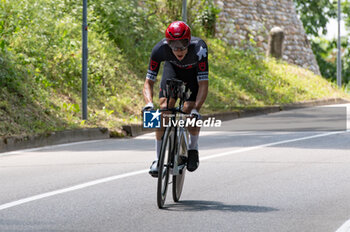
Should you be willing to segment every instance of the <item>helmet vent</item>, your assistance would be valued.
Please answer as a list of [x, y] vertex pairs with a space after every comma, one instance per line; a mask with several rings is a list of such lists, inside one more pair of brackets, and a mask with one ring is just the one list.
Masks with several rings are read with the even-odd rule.
[[181, 33], [183, 34], [177, 33], [172, 34], [170, 31], [169, 34], [174, 38], [179, 38], [183, 37], [184, 33], [185, 35], [185, 30]]

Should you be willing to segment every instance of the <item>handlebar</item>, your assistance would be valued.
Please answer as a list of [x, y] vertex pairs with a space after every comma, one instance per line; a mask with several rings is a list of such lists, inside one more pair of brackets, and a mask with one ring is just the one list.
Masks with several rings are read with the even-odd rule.
[[[169, 104], [170, 98], [180, 99], [179, 106], [175, 108], [171, 108], [161, 109], [158, 111], [162, 112], [169, 111], [173, 113], [177, 113], [188, 114], [180, 109], [182, 108], [184, 103], [188, 98], [188, 97], [185, 91], [186, 87], [183, 81], [176, 79], [169, 79], [167, 80], [166, 81], [166, 87], [165, 91], [163, 88], [163, 93], [164, 95], [167, 99], [167, 107]], [[142, 112], [143, 112], [147, 109], [143, 109]]]
[[177, 108], [169, 108], [171, 109], [168, 108], [164, 109], [160, 109], [159, 112], [164, 112], [169, 111], [175, 113], [176, 112], [184, 114], [189, 114], [185, 112], [180, 109], [178, 108], [180, 107], [175, 107]]

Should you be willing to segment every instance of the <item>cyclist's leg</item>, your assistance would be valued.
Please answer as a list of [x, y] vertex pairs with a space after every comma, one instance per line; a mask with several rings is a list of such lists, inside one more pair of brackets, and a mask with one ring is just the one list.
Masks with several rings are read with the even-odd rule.
[[[176, 74], [174, 70], [172, 65], [168, 62], [165, 62], [163, 72], [162, 78], [160, 84], [159, 98], [160, 102], [160, 107], [161, 109], [170, 108], [174, 107], [175, 103], [175, 99], [170, 99], [169, 102], [169, 106], [167, 106], [167, 99], [165, 96], [164, 90], [166, 90], [166, 80], [171, 78], [175, 78]], [[160, 129], [156, 129], [155, 147], [155, 151], [156, 155], [155, 159], [151, 165], [149, 173], [154, 177], [157, 177], [158, 173], [158, 162], [161, 146], [162, 140], [161, 140], [164, 133], [163, 122], [162, 120], [161, 124], [161, 128]], [[161, 119], [163, 118], [164, 114], [165, 114], [169, 112], [162, 112]]]
[[[188, 157], [187, 170], [191, 172], [196, 170], [198, 168], [199, 164], [199, 160], [198, 143], [200, 128], [201, 127], [195, 127], [189, 126], [188, 129], [190, 136], [190, 138], [188, 150]], [[193, 101], [186, 101], [184, 105], [184, 111], [190, 113], [196, 103]]]
[[[167, 117], [163, 116], [165, 115], [171, 113], [167, 111], [163, 111], [165, 112], [161, 112], [161, 128], [156, 129], [155, 134], [156, 134], [155, 143], [155, 147], [156, 155], [155, 159], [151, 165], [149, 173], [151, 176], [156, 177], [158, 176], [158, 161], [159, 159], [162, 142], [162, 137], [164, 133], [165, 129], [163, 126], [163, 120], [164, 118], [166, 124], [167, 122]], [[169, 105], [167, 107], [167, 98], [163, 97], [161, 98], [160, 99], [160, 108], [163, 109], [170, 108], [174, 107], [175, 103], [175, 99], [171, 98], [169, 101]]]
[[[180, 76], [182, 77], [184, 82], [186, 82], [186, 92], [187, 92], [191, 93], [185, 102], [184, 105], [183, 111], [189, 114], [194, 107], [198, 92], [198, 87], [199, 89], [197, 78], [198, 73], [196, 68], [188, 70], [182, 72], [184, 73]], [[197, 144], [200, 128], [196, 127], [189, 127], [188, 130], [190, 134], [190, 139], [189, 150], [198, 150], [198, 146]]]
[[[188, 130], [190, 134], [190, 140], [189, 149], [191, 150], [196, 149], [194, 150], [198, 150], [198, 138], [200, 130], [200, 128], [198, 127], [189, 127]], [[194, 107], [195, 106], [195, 102], [193, 101], [186, 101], [183, 108], [184, 112], [188, 113], [189, 114]]]
[[[164, 133], [163, 122], [163, 117], [165, 121], [166, 124], [167, 122], [167, 117], [163, 115], [166, 115], [170, 113], [171, 112], [165, 111], [160, 113], [162, 113], [161, 118], [162, 118], [161, 127], [162, 128], [156, 129], [156, 140], [161, 140], [162, 137]], [[167, 98], [163, 97], [159, 99], [160, 103], [160, 107], [161, 109], [172, 108], [175, 106], [175, 99], [171, 98], [169, 101], [169, 105], [167, 105]]]
[[[198, 141], [200, 129], [199, 127], [192, 127], [191, 125], [188, 129], [190, 136], [189, 146], [188, 151], [188, 160], [187, 169], [190, 171], [195, 171], [198, 167], [199, 163], [198, 150]], [[188, 80], [185, 88], [189, 89], [191, 94], [187, 100], [184, 104], [184, 109], [183, 107], [184, 112], [188, 113], [189, 114], [194, 107], [197, 96], [198, 90], [197, 74], [196, 70], [191, 71], [193, 72], [188, 73]]]
[[[160, 107], [162, 109], [171, 108], [175, 106], [175, 104], [176, 100], [171, 98], [170, 100], [169, 98], [169, 105], [167, 105], [167, 99], [165, 95], [166, 87], [166, 82], [168, 79], [172, 79], [177, 77], [177, 72], [176, 74], [175, 67], [169, 62], [164, 62], [164, 65], [162, 79], [161, 79], [159, 95]], [[162, 138], [164, 132], [164, 128], [161, 128], [156, 130], [156, 140], [161, 140], [161, 136]], [[164, 115], [170, 112], [162, 112], [162, 119]], [[162, 122], [161, 125], [163, 125]]]

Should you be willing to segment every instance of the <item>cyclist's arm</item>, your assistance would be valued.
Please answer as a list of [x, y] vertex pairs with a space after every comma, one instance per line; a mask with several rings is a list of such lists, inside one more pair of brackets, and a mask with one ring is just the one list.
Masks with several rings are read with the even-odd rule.
[[158, 71], [159, 73], [160, 64], [164, 59], [164, 55], [165, 53], [164, 48], [165, 50], [167, 46], [169, 46], [164, 43], [164, 39], [155, 45], [155, 46], [152, 50], [152, 51], [148, 68], [145, 82], [144, 84], [143, 93], [146, 104], [151, 103], [153, 103], [153, 87], [157, 77]]
[[146, 104], [154, 102], [153, 101], [153, 91], [154, 81], [150, 80], [151, 79], [146, 79], [144, 84], [143, 93]]
[[198, 112], [205, 101], [208, 93], [208, 80], [204, 80], [206, 81], [202, 81], [198, 82], [199, 87], [197, 96], [194, 108], [195, 108]]
[[197, 79], [199, 88], [198, 91], [196, 100], [194, 108], [198, 111], [199, 111], [206, 99], [208, 92], [208, 84], [209, 80], [208, 75], [209, 75], [208, 54], [208, 48], [206, 44], [203, 40], [200, 40], [196, 47], [196, 53], [199, 59], [198, 64], [198, 68], [197, 66], [198, 72]]

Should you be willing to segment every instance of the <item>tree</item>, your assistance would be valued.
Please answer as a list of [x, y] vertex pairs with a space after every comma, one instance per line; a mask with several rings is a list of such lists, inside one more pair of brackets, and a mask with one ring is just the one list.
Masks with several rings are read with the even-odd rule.
[[[319, 66], [322, 76], [333, 81], [336, 79], [336, 61], [337, 43], [335, 39], [331, 41], [321, 37], [327, 34], [327, 24], [330, 18], [337, 19], [337, 0], [294, 0], [296, 5], [296, 9], [303, 24], [306, 32], [311, 42], [311, 46]], [[343, 58], [343, 83], [350, 82], [350, 58], [348, 58], [350, 53], [349, 43], [346, 38], [346, 37], [342, 38]], [[348, 26], [350, 26], [350, 4], [349, 0], [342, 0], [342, 6], [343, 18]]]
[[327, 34], [327, 30], [326, 26], [330, 18], [337, 18], [337, 7], [333, 4], [331, 0], [294, 0], [296, 4], [296, 9], [307, 33], [309, 36], [313, 36], [318, 37], [320, 33], [320, 29], [323, 35]]

